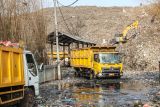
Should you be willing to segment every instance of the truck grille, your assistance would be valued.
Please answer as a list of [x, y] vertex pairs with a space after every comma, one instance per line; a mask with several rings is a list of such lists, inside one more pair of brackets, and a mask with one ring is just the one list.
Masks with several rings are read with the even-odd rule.
[[111, 73], [115, 74], [116, 75], [120, 75], [120, 68], [103, 68], [102, 70], [102, 74], [106, 74], [104, 75], [108, 74], [107, 75]]

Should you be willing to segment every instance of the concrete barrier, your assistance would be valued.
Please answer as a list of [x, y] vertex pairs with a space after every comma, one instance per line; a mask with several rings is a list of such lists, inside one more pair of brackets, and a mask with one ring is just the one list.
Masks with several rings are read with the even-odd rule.
[[57, 69], [56, 65], [44, 65], [43, 70], [42, 72], [39, 72], [39, 83], [44, 83], [49, 81], [56, 80], [57, 79], [57, 75], [56, 70], [57, 72], [56, 67]]

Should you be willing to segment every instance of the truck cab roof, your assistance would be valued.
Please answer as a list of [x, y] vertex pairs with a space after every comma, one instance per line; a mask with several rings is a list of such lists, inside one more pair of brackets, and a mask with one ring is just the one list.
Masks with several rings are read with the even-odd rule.
[[30, 53], [32, 52], [28, 50], [24, 50], [25, 55], [26, 53]]

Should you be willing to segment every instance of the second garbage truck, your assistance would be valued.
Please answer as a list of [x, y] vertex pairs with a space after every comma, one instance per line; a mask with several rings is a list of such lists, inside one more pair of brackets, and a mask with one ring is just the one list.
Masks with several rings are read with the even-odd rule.
[[123, 73], [122, 69], [123, 65], [121, 61], [121, 57], [119, 52], [116, 51], [116, 47], [112, 46], [103, 47], [93, 46], [95, 47], [83, 48], [79, 49], [75, 49], [71, 51], [71, 57], [70, 62], [72, 67], [74, 67], [76, 71], [75, 74], [77, 76], [86, 76], [90, 78], [91, 79], [97, 77], [115, 77], [120, 78], [123, 74]]

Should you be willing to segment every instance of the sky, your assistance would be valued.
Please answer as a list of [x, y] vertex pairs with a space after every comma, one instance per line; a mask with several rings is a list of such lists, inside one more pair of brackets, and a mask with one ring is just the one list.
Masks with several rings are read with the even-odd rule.
[[[119, 6], [139, 6], [140, 4], [141, 3], [146, 4], [146, 2], [144, 2], [148, 0], [79, 0], [74, 6], [97, 6], [104, 7]], [[43, 0], [43, 6], [46, 7], [53, 7], [53, 0]], [[58, 1], [64, 5], [68, 5], [74, 2], [76, 0], [60, 0]]]

